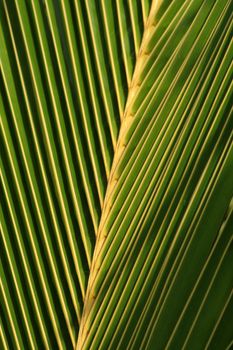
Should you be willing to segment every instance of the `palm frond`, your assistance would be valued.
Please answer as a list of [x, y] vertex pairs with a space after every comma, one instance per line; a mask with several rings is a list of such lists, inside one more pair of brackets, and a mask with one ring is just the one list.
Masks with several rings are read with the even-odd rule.
[[[3, 332], [10, 332], [13, 346], [22, 349], [22, 344], [28, 341], [33, 349], [39, 344], [48, 348], [67, 348], [75, 346], [98, 225], [127, 92], [127, 86], [132, 76], [136, 52], [131, 46], [133, 27], [137, 28], [137, 41], [141, 36], [148, 5], [137, 7], [137, 17], [133, 17], [134, 6], [122, 4], [118, 18], [114, 16], [116, 4], [108, 6], [107, 2], [51, 1], [5, 1], [1, 1], [1, 83], [2, 99], [1, 103], [2, 171], [2, 240], [4, 249], [3, 260], [3, 294], [10, 290], [5, 300], [11, 307], [4, 304]], [[14, 329], [11, 312], [17, 310], [17, 317], [24, 326]], [[128, 31], [122, 36], [122, 27], [127, 27]], [[128, 57], [124, 62], [123, 50]]]
[[232, 63], [233, 54], [232, 31], [232, 0], [151, 0], [67, 0], [61, 1], [39, 0], [2, 0], [0, 4], [1, 22], [0, 28], [1, 58], [0, 83], [1, 143], [1, 306], [0, 347], [4, 349], [204, 349], [229, 349], [232, 344], [232, 305], [233, 274], [232, 270], [233, 184], [232, 180], [233, 166]]
[[[195, 307], [188, 312], [184, 311], [190, 305], [195, 288], [209, 294], [212, 281], [204, 280], [204, 285], [196, 285], [207, 267], [212, 270], [212, 279], [217, 274], [219, 265], [208, 264], [213, 243], [218, 239], [220, 227], [232, 196], [233, 186], [230, 177], [233, 170], [232, 127], [231, 101], [232, 97], [232, 44], [231, 40], [232, 20], [229, 1], [205, 2], [201, 1], [187, 2], [174, 1], [165, 9], [161, 7], [153, 12], [153, 3], [148, 20], [148, 34], [144, 34], [129, 93], [105, 200], [89, 281], [79, 338], [78, 348], [87, 349], [127, 349], [164, 349], [172, 344], [172, 348], [194, 348], [196, 335], [192, 323], [196, 324], [202, 337], [197, 341], [201, 348], [212, 329], [210, 322], [203, 333], [198, 322], [198, 308], [203, 306], [200, 296]], [[220, 298], [219, 311], [228, 298], [232, 289], [232, 271], [227, 274], [226, 265], [222, 265], [227, 276], [225, 282], [226, 294]], [[232, 242], [232, 233], [228, 228], [226, 240], [227, 251], [218, 251], [220, 262], [223, 254], [232, 259], [229, 248]], [[185, 327], [175, 328], [179, 319]], [[179, 346], [175, 342], [175, 335], [179, 341]], [[215, 319], [214, 310], [210, 317]], [[220, 291], [218, 284], [217, 295]], [[164, 23], [171, 23], [164, 27]]]

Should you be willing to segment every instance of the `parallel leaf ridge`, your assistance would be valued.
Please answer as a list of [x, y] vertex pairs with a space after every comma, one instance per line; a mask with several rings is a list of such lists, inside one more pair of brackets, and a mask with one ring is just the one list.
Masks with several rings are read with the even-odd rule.
[[[226, 244], [220, 248], [217, 244], [221, 230], [221, 225], [233, 194], [233, 185], [230, 179], [233, 168], [232, 159], [232, 43], [230, 34], [232, 29], [232, 1], [176, 1], [168, 2], [153, 2], [139, 52], [130, 88], [108, 185], [88, 285], [77, 349], [193, 349], [197, 343], [202, 348], [209, 347], [220, 326], [216, 321], [232, 301], [233, 272], [228, 268], [232, 257], [232, 242], [231, 215], [222, 237]], [[225, 347], [232, 343], [229, 329], [225, 335]], [[207, 313], [214, 298], [220, 298], [208, 317]]]
[[75, 347], [99, 221], [125, 103], [144, 27], [151, 1], [132, 2], [86, 1], [1, 0], [1, 146], [1, 189], [2, 197], [1, 220], [1, 241], [3, 249], [1, 270], [3, 301], [2, 335], [4, 346], [22, 350], [27, 343], [29, 348], [68, 349]]
[[1, 67], [0, 71], [1, 155], [1, 305], [0, 348], [7, 349], [163, 349], [230, 349], [232, 345], [233, 275], [233, 230], [233, 149], [232, 76], [233, 48], [232, 37], [233, 21], [233, 0], [68, 0], [61, 1], [39, 0], [1, 0], [0, 17]]

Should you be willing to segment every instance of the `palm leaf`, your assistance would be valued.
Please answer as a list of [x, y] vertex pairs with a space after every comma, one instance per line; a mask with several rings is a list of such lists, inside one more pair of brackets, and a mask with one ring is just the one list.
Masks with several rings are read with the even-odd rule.
[[1, 278], [1, 340], [3, 348], [93, 349], [227, 349], [232, 345], [232, 296], [233, 284], [232, 261], [232, 204], [233, 186], [231, 175], [233, 171], [232, 64], [232, 0], [114, 1], [81, 1], [1, 0], [1, 7], [1, 193]]

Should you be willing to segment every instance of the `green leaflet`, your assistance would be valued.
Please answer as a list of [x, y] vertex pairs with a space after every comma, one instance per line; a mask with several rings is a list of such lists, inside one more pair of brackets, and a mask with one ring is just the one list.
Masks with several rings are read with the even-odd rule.
[[[204, 1], [183, 3], [174, 1], [165, 11], [161, 20], [154, 28], [152, 34], [142, 41], [141, 52], [142, 62], [136, 67], [128, 99], [109, 182], [95, 250], [79, 337], [78, 347], [86, 349], [107, 349], [138, 348], [162, 349], [173, 342], [169, 338], [195, 282], [207, 258], [213, 241], [220, 227], [231, 198], [233, 189], [230, 177], [232, 170], [232, 117], [230, 113], [232, 93], [232, 44], [229, 37], [232, 29], [231, 1], [208, 2]], [[178, 300], [180, 280], [169, 295], [169, 285], [179, 271], [182, 257], [185, 251], [192, 259], [193, 255], [188, 248], [192, 236], [194, 241], [192, 249], [201, 252], [201, 248], [206, 249], [198, 258], [199, 268], [196, 259], [190, 270], [184, 263], [180, 279], [188, 282], [186, 276], [193, 275], [193, 282], [183, 283], [183, 296]], [[157, 31], [161, 31], [160, 24], [172, 11], [176, 4], [183, 16], [171, 18], [170, 27], [164, 29], [166, 39], [153, 40], [153, 36], [158, 37]], [[220, 200], [223, 211], [218, 211], [216, 227], [209, 211], [215, 213], [211, 192]], [[210, 238], [202, 242], [197, 239], [209, 231]], [[152, 41], [155, 45], [150, 52], [143, 53]], [[227, 283], [231, 287], [232, 273], [228, 272]], [[149, 18], [152, 24], [157, 14], [152, 12]], [[222, 301], [223, 305], [229, 296], [229, 289]], [[179, 339], [181, 346], [185, 344], [185, 334], [183, 339]], [[209, 223], [204, 223], [205, 216], [211, 219]], [[203, 214], [203, 224], [197, 224]], [[176, 312], [172, 304], [177, 305]], [[222, 180], [225, 188], [223, 193]]]
[[[131, 6], [123, 4], [118, 18], [114, 17], [116, 4], [107, 7], [107, 2], [71, 1], [60, 2], [44, 1], [5, 1], [1, 2], [1, 126], [2, 160], [1, 169], [2, 197], [2, 245], [4, 250], [3, 261], [3, 292], [8, 293], [3, 303], [2, 335], [10, 347], [22, 349], [27, 343], [29, 348], [75, 348], [98, 226], [106, 188], [127, 92], [127, 83], [131, 80], [136, 53], [130, 50], [125, 63], [122, 52], [133, 38], [133, 24], [137, 29], [138, 39], [142, 37], [143, 23], [150, 9], [148, 0], [139, 5], [136, 19], [132, 17]], [[121, 25], [128, 27], [128, 31], [120, 42]], [[17, 322], [22, 325], [17, 330]]]
[[222, 349], [230, 348], [232, 340], [231, 328], [233, 273], [230, 267], [233, 261], [232, 250], [233, 145], [232, 88], [232, 0], [82, 0], [53, 1], [47, 0], [2, 0], [0, 33], [1, 53], [0, 87], [1, 137], [1, 305], [0, 348], [7, 349]]

